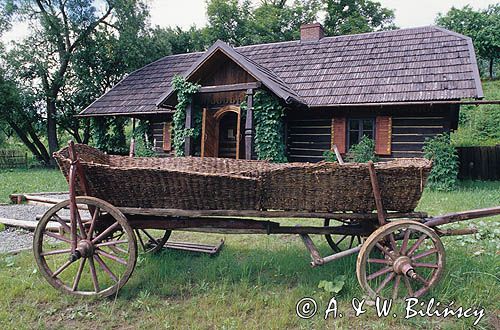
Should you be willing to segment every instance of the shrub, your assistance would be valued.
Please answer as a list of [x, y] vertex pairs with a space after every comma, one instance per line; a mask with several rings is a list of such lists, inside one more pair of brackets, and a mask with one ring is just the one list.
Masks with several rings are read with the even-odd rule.
[[364, 163], [371, 161], [375, 162], [378, 161], [378, 157], [375, 154], [375, 142], [371, 139], [365, 136], [363, 136], [358, 144], [352, 146], [346, 157], [349, 162], [353, 162]]
[[331, 150], [326, 150], [323, 154], [325, 161], [330, 162], [337, 162], [337, 158], [335, 152]]
[[428, 179], [428, 187], [433, 190], [442, 191], [449, 191], [454, 189], [457, 185], [458, 165], [458, 156], [455, 148], [451, 144], [449, 134], [443, 134], [426, 140], [424, 146], [424, 157], [433, 160], [433, 167]]

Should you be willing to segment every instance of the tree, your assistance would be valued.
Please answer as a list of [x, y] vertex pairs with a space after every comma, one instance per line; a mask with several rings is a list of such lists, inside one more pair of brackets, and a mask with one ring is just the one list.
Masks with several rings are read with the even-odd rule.
[[[29, 63], [28, 74], [33, 78], [40, 81], [39, 90], [44, 98], [46, 117], [47, 138], [50, 154], [58, 149], [57, 126], [56, 120], [57, 112], [57, 102], [66, 81], [68, 72], [73, 61], [74, 53], [84, 46], [84, 42], [95, 30], [98, 26], [109, 20], [117, 1], [106, 0], [104, 10], [100, 11], [91, 0], [12, 0], [13, 5], [13, 11], [19, 19], [30, 22], [30, 27], [33, 33], [18, 45], [16, 54], [25, 60], [21, 67]], [[20, 48], [25, 54], [19, 53]]]
[[285, 0], [261, 0], [257, 7], [252, 7], [250, 0], [245, 0], [240, 3], [238, 0], [208, 0], [207, 5], [208, 26], [205, 31], [209, 45], [218, 39], [220, 39], [236, 46], [253, 44], [293, 40], [299, 38], [300, 26], [305, 23], [310, 23], [316, 20], [319, 9], [320, 10], [322, 1], [318, 0], [296, 0], [289, 6]]
[[317, 0], [296, 0], [291, 5], [287, 5], [287, 1], [269, 0], [262, 0], [260, 6], [253, 11], [253, 17], [251, 21], [251, 29], [253, 32], [253, 42], [258, 43], [267, 43], [272, 42], [296, 40], [300, 38], [300, 25], [316, 21], [318, 12], [321, 7], [321, 1]]
[[471, 7], [467, 5], [462, 8], [457, 8], [453, 7], [445, 14], [438, 14], [436, 20], [436, 24], [459, 33], [466, 35], [472, 38], [476, 51], [479, 57], [488, 61], [488, 69], [490, 78], [493, 78], [494, 72], [494, 63], [500, 56], [500, 4], [490, 5], [486, 10], [475, 10]]
[[370, 32], [382, 30], [394, 29], [394, 11], [383, 7], [379, 2], [368, 0], [326, 0], [326, 7], [325, 29], [328, 35], [340, 35], [360, 33]]
[[243, 0], [241, 6], [238, 0], [207, 0], [207, 15], [208, 21], [207, 34], [211, 44], [218, 39], [220, 39], [235, 46], [245, 45], [252, 43], [252, 35], [250, 25], [251, 17], [252, 13], [250, 0]]

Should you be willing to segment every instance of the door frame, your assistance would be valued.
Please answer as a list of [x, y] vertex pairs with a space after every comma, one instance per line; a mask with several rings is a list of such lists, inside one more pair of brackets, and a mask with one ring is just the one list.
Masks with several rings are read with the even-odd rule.
[[201, 157], [203, 158], [205, 153], [206, 133], [207, 128], [206, 125], [206, 116], [211, 115], [213, 116], [216, 122], [215, 132], [217, 149], [216, 147], [216, 157], [218, 157], [219, 149], [219, 133], [220, 120], [223, 116], [229, 112], [237, 113], [237, 121], [236, 144], [236, 159], [240, 159], [240, 150], [241, 138], [240, 134], [241, 130], [241, 110], [239, 106], [232, 105], [228, 105], [219, 109], [213, 114], [209, 114], [209, 110], [207, 108], [203, 108], [202, 125]]

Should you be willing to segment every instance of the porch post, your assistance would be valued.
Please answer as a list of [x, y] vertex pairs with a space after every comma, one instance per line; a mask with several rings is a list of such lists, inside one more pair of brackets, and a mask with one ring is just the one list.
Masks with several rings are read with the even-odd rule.
[[[186, 114], [185, 129], [189, 129], [193, 128], [194, 124], [194, 119], [193, 112], [192, 101], [187, 105], [186, 110]], [[192, 155], [193, 151], [193, 138], [191, 137], [185, 137], [184, 152], [185, 156], [189, 156]]]
[[245, 133], [245, 159], [249, 160], [252, 158], [253, 150], [253, 89], [248, 89], [246, 93], [247, 97], [247, 108], [246, 112]]

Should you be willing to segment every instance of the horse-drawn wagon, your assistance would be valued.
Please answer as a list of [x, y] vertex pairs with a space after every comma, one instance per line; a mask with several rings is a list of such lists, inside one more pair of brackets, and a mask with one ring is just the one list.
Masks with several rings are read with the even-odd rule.
[[[426, 159], [402, 159], [375, 164], [303, 163], [275, 164], [267, 162], [195, 157], [169, 158], [136, 158], [108, 155], [88, 146], [71, 144], [54, 155], [69, 183], [70, 197], [47, 211], [41, 219], [35, 232], [34, 253], [39, 270], [52, 286], [72, 295], [108, 296], [116, 293], [127, 281], [135, 268], [139, 245], [146, 252], [158, 251], [166, 244], [172, 230], [222, 231], [231, 233], [296, 234], [301, 236], [311, 256], [313, 268], [357, 252], [357, 279], [369, 296], [383, 296], [395, 298], [403, 296], [421, 296], [437, 283], [443, 272], [446, 252], [439, 236], [471, 234], [473, 229], [445, 230], [437, 227], [452, 222], [500, 214], [500, 207], [430, 217], [424, 213], [415, 211], [432, 164]], [[309, 234], [324, 234], [334, 253], [325, 257], [321, 257]], [[320, 225], [284, 226], [278, 222], [280, 218], [307, 219], [311, 222], [324, 221]], [[61, 227], [56, 234], [47, 228], [50, 222], [57, 222]]]

